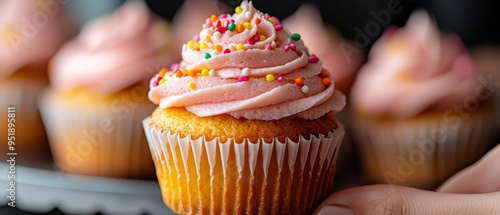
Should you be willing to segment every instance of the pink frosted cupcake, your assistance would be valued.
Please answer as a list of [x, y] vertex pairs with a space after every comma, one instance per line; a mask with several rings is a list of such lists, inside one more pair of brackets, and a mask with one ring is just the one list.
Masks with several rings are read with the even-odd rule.
[[314, 209], [329, 193], [333, 183], [337, 155], [344, 133], [342, 125], [336, 121], [335, 114], [345, 106], [345, 96], [337, 90], [329, 72], [323, 68], [321, 59], [309, 53], [299, 34], [290, 32], [279, 20], [254, 8], [252, 2], [244, 1], [235, 10], [234, 14], [215, 15], [208, 18], [199, 34], [183, 45], [181, 62], [168, 69], [162, 69], [151, 79], [150, 100], [159, 106], [151, 116], [144, 120], [144, 130], [147, 135], [164, 201], [174, 212], [181, 214], [310, 214]]
[[[44, 128], [38, 112], [37, 104], [39, 93], [48, 85], [47, 70], [48, 61], [57, 51], [63, 43], [69, 39], [74, 31], [63, 6], [56, 2], [46, 4], [39, 1], [20, 0], [16, 1], [0, 1], [0, 108], [7, 111], [7, 107], [15, 107], [16, 111], [15, 152], [27, 157], [19, 162], [26, 162], [30, 157], [41, 155], [42, 150], [48, 150], [47, 140]], [[1, 140], [7, 140], [7, 123], [0, 123], [0, 136]], [[7, 114], [0, 115], [0, 121], [7, 122]], [[6, 154], [7, 146], [0, 148], [2, 154]]]
[[152, 15], [144, 3], [131, 1], [116, 10], [111, 16], [102, 18], [87, 24], [76, 38], [64, 45], [52, 60], [50, 67], [50, 77], [52, 89], [45, 93], [41, 105], [42, 116], [48, 131], [52, 152], [56, 165], [63, 171], [71, 173], [118, 177], [151, 178], [154, 174], [153, 166], [145, 138], [140, 126], [143, 118], [150, 114], [154, 107], [150, 104], [145, 95], [148, 87], [148, 80], [156, 69], [171, 63], [167, 45], [169, 41], [168, 26], [163, 22]]
[[352, 90], [351, 104], [354, 110], [352, 126], [367, 176], [378, 182], [402, 184], [426, 188], [434, 188], [451, 175], [479, 158], [488, 148], [493, 130], [494, 108], [492, 102], [484, 96], [484, 87], [478, 79], [480, 74], [459, 38], [455, 35], [441, 35], [437, 27], [425, 12], [420, 11], [412, 14], [405, 27], [398, 30], [388, 29], [371, 50], [368, 63], [362, 68]]

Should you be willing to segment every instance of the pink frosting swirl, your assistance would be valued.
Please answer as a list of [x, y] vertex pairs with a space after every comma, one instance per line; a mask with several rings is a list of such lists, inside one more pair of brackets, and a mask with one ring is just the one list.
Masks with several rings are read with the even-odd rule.
[[98, 19], [84, 26], [78, 37], [67, 43], [63, 47], [51, 61], [51, 82], [55, 89], [62, 91], [69, 91], [79, 88], [85, 88], [101, 94], [111, 94], [134, 84], [146, 78], [150, 78], [153, 74], [146, 74], [142, 71], [147, 71], [149, 67], [156, 69], [168, 65], [172, 62], [170, 55], [165, 49], [169, 41], [168, 29], [166, 25], [151, 14], [144, 3], [139, 1], [129, 1], [114, 12], [111, 16]]
[[213, 15], [207, 19], [202, 31], [191, 41], [184, 45], [182, 54], [183, 60], [180, 64], [173, 65], [170, 71], [163, 70], [151, 80], [150, 100], [162, 108], [175, 107], [184, 107], [189, 111], [201, 117], [223, 114], [229, 114], [236, 118], [272, 120], [294, 115], [304, 119], [316, 119], [330, 112], [339, 112], [345, 106], [345, 96], [341, 93], [334, 90], [334, 84], [330, 74], [322, 66], [322, 62], [314, 55], [310, 56], [298, 34], [293, 35], [285, 28], [281, 24], [277, 18], [261, 13], [253, 7], [251, 2], [243, 1], [241, 6], [237, 7], [234, 15], [224, 14], [217, 16]]
[[51, 2], [47, 2], [28, 0], [17, 0], [15, 1], [0, 1], [0, 77], [7, 76], [23, 67], [36, 66], [46, 66], [51, 57], [55, 54], [62, 44], [69, 39], [75, 31], [70, 20], [66, 15], [65, 8], [55, 1]]
[[467, 96], [473, 96], [478, 85], [476, 78], [478, 74], [469, 55], [458, 37], [454, 34], [446, 35], [441, 35], [437, 27], [425, 11], [418, 11], [413, 13], [404, 28], [397, 30], [390, 27], [374, 45], [370, 53], [368, 62], [362, 67], [351, 92], [353, 105], [359, 110], [371, 114], [401, 117], [411, 117], [432, 108], [448, 108], [457, 103], [462, 102]]

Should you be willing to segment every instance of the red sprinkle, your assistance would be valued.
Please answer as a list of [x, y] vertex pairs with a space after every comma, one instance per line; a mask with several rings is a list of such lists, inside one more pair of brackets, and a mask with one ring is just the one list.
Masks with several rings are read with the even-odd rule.
[[319, 60], [319, 58], [315, 55], [314, 54], [310, 56], [308, 60], [310, 63], [317, 63]]
[[328, 78], [329, 77], [327, 73], [323, 71], [318, 75], [322, 78]]
[[275, 30], [280, 31], [284, 28], [283, 27], [281, 24], [276, 24], [275, 26]]
[[247, 82], [248, 81], [248, 77], [244, 76], [239, 76], [238, 78], [238, 82]]
[[279, 76], [277, 79], [278, 82], [282, 82], [284, 80], [283, 76]]
[[228, 48], [227, 48], [223, 50], [223, 54], [227, 54], [231, 52]]
[[294, 43], [290, 43], [289, 46], [293, 51], [296, 51], [296, 45]]
[[255, 41], [251, 39], [247, 39], [246, 44], [254, 45], [255, 43]]
[[259, 41], [260, 41], [260, 37], [257, 33], [256, 35], [254, 35], [252, 39], [256, 42]]

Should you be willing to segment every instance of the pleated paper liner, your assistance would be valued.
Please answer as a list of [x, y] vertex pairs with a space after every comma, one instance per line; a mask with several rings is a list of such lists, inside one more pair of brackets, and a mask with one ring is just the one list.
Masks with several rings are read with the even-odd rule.
[[168, 131], [162, 132], [160, 128], [151, 125], [149, 116], [143, 122], [144, 128], [149, 144], [155, 165], [164, 201], [174, 212], [184, 214], [309, 214], [320, 201], [329, 194], [332, 187], [335, 168], [335, 162], [344, 133], [341, 127], [325, 136], [321, 135], [306, 137], [300, 137], [298, 142], [289, 141], [281, 142], [276, 138], [270, 142], [266, 142], [262, 139], [256, 142], [251, 142], [247, 139], [240, 144], [229, 138], [226, 142], [220, 142], [219, 137], [208, 141], [203, 137], [196, 139], [191, 139], [189, 135], [185, 137]]
[[43, 120], [48, 132], [50, 145], [55, 164], [60, 170], [68, 173], [112, 177], [144, 179], [154, 179], [154, 165], [152, 161], [147, 143], [141, 124], [142, 119], [150, 114], [152, 109], [149, 103], [138, 102], [131, 105], [119, 99], [107, 101], [98, 104], [84, 105], [70, 101], [52, 91], [46, 91], [43, 96], [40, 105]]
[[[16, 152], [22, 159], [18, 163], [31, 165], [31, 163], [25, 163], [32, 158], [37, 157], [46, 157], [49, 153], [47, 139], [42, 121], [38, 109], [38, 101], [40, 93], [44, 88], [48, 86], [48, 81], [44, 72], [32, 69], [23, 69], [8, 77], [0, 78], [0, 107], [4, 112], [0, 116], [0, 130], [1, 128], [0, 137], [4, 141], [5, 145], [1, 147], [0, 152], [4, 155], [9, 152]], [[10, 151], [7, 144], [8, 127], [7, 118], [8, 118], [7, 111], [9, 107], [15, 108], [15, 115], [14, 119], [15, 129], [15, 141], [14, 150]]]
[[353, 114], [353, 130], [356, 143], [361, 158], [364, 172], [372, 182], [405, 185], [425, 189], [433, 190], [452, 175], [476, 161], [487, 151], [491, 144], [494, 128], [493, 105], [486, 104], [477, 111], [468, 113], [468, 117], [455, 118], [459, 115], [449, 115], [449, 118], [443, 118], [445, 112], [431, 113], [421, 117], [399, 120], [382, 120]]

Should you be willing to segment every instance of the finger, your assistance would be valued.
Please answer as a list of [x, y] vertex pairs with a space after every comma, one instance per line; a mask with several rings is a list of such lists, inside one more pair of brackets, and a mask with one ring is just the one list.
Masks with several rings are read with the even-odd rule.
[[358, 187], [345, 190], [336, 193], [327, 198], [317, 209], [314, 213], [319, 215], [332, 214], [354, 214], [358, 215], [373, 214], [391, 214], [465, 214], [500, 214], [500, 192], [484, 194], [452, 194], [427, 191], [406, 187], [390, 185], [372, 185], [370, 186]]
[[479, 161], [467, 168], [461, 171], [453, 176], [440, 186], [437, 191], [439, 192], [452, 193], [487, 193], [491, 192], [500, 191], [500, 145], [498, 145], [484, 156]]

